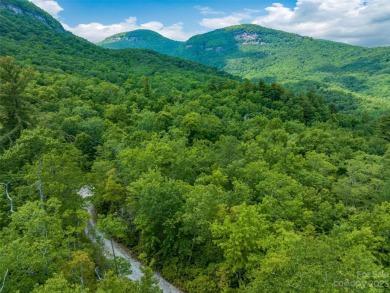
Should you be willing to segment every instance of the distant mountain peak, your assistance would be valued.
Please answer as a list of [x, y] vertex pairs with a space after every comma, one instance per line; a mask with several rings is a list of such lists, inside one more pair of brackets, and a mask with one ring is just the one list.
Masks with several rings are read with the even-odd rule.
[[[300, 89], [308, 87], [323, 88], [331, 87], [340, 89], [344, 91], [352, 91], [368, 95], [379, 95], [388, 97], [388, 93], [381, 92], [382, 84], [389, 80], [388, 61], [390, 52], [389, 48], [367, 48], [312, 38], [252, 24], [245, 24], [227, 27], [194, 36], [185, 42], [175, 42], [150, 31], [132, 32], [130, 42], [114, 42], [106, 44], [105, 48], [121, 49], [130, 48], [146, 48], [159, 52], [187, 59], [223, 70], [231, 74], [254, 80], [263, 79], [269, 82], [282, 82], [296, 89]], [[370, 80], [364, 78], [370, 73]]]
[[138, 41], [158, 39], [160, 41], [164, 41], [168, 42], [179, 43], [178, 41], [175, 41], [165, 37], [158, 33], [154, 31], [145, 29], [139, 29], [134, 31], [119, 33], [114, 35], [107, 38], [98, 44], [104, 44], [108, 42], [120, 41], [122, 40], [130, 42], [134, 42]]
[[171, 54], [177, 49], [181, 42], [172, 40], [163, 36], [156, 32], [150, 30], [142, 29], [131, 31], [129, 32], [121, 33], [108, 37], [97, 45], [107, 48], [113, 48], [117, 49], [126, 48], [144, 48], [154, 50], [163, 53], [167, 54]]

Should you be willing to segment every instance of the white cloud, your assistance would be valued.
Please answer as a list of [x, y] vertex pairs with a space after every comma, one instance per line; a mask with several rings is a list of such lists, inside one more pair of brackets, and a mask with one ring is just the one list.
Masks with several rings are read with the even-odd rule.
[[33, 3], [37, 6], [44, 10], [53, 16], [53, 17], [58, 18], [58, 13], [64, 10], [63, 9], [60, 5], [59, 5], [57, 1], [47, 0], [28, 0]]
[[264, 26], [313, 37], [349, 43], [357, 45], [372, 46], [390, 45], [390, 0], [298, 0], [294, 8], [291, 9], [280, 3], [275, 3], [266, 9], [267, 14], [256, 18], [251, 22]]
[[115, 34], [125, 32], [131, 31], [139, 29], [145, 29], [152, 30], [168, 38], [179, 40], [185, 40], [189, 38], [192, 34], [184, 32], [182, 23], [177, 23], [169, 26], [165, 26], [161, 22], [153, 21], [142, 24], [137, 24], [137, 17], [130, 17], [121, 23], [106, 25], [99, 23], [80, 24], [74, 27], [71, 27], [63, 23], [63, 27], [71, 32], [92, 42], [97, 42], [101, 41], [106, 38]]
[[[259, 16], [259, 11], [248, 9], [227, 15], [223, 12], [214, 10], [206, 6], [195, 6], [203, 16], [207, 16], [200, 21], [201, 26], [211, 29], [215, 29], [249, 22], [302, 35], [366, 46], [390, 46], [390, 0], [298, 0], [293, 8], [287, 7], [280, 3], [276, 3], [265, 9], [265, 14]], [[107, 25], [99, 23], [80, 24], [74, 27], [63, 24], [65, 28], [82, 37], [94, 42], [100, 41], [107, 37], [117, 33], [140, 29], [150, 29], [159, 33], [166, 37], [178, 40], [186, 40], [194, 34], [184, 32], [183, 23], [177, 23], [167, 26], [157, 21], [153, 21], [138, 25], [136, 17], [131, 17], [121, 22]], [[55, 0], [29, 0], [56, 18], [63, 9]]]
[[[307, 36], [365, 46], [390, 46], [390, 0], [297, 0], [294, 8], [290, 8], [281, 3], [275, 3], [265, 9], [265, 14], [260, 16], [258, 10], [245, 10], [239, 13], [233, 13], [229, 15], [221, 17], [213, 17], [205, 18], [200, 21], [200, 25], [208, 28], [215, 29], [249, 22], [272, 28]], [[213, 10], [208, 7], [195, 7], [204, 15], [210, 15]]]
[[[62, 23], [65, 29], [92, 42], [98, 42], [112, 35], [123, 32], [126, 32], [139, 29], [147, 29], [155, 31], [168, 38], [183, 41], [194, 35], [189, 33], [184, 32], [183, 23], [179, 22], [169, 26], [165, 26], [160, 22], [156, 21], [152, 21], [142, 24], [137, 24], [137, 17], [129, 17], [129, 18], [119, 23], [106, 25], [96, 22], [85, 24], [80, 24], [74, 27], [69, 26], [66, 23]], [[58, 3], [57, 1], [49, 0], [28, 0], [30, 1], [56, 18], [58, 18], [58, 15], [63, 9]], [[210, 9], [209, 13], [218, 13]]]
[[216, 29], [234, 25], [237, 25], [241, 23], [242, 19], [243, 18], [236, 16], [232, 15], [230, 16], [219, 18], [210, 18], [202, 19], [201, 23], [200, 21], [200, 25], [201, 25], [208, 28]]
[[234, 25], [238, 25], [244, 22], [245, 21], [249, 21], [253, 19], [253, 14], [260, 11], [256, 10], [245, 9], [244, 11], [231, 14], [231, 15], [223, 17], [209, 18], [205, 18], [201, 20], [199, 24], [202, 26], [209, 28], [216, 29]]
[[216, 11], [209, 7], [205, 6], [197, 6], [193, 7], [200, 11], [201, 14], [204, 15], [221, 15], [225, 14], [224, 12], [220, 11]]

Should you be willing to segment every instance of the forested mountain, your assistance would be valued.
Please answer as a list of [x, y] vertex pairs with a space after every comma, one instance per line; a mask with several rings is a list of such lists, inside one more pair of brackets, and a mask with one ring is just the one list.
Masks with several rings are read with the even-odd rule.
[[[133, 49], [114, 51], [98, 47], [63, 30], [60, 24], [27, 0], [0, 0], [0, 292], [70, 292], [129, 293], [160, 292], [151, 278], [150, 269], [155, 270], [185, 292], [384, 292], [389, 289], [390, 223], [390, 114], [375, 118], [339, 111], [337, 104], [326, 105], [322, 97], [313, 91], [294, 92], [276, 83], [244, 81], [202, 65], [150, 51]], [[90, 199], [96, 209], [99, 229], [129, 248], [146, 266], [144, 279], [136, 282], [127, 279], [128, 266], [120, 258], [108, 259], [99, 244], [86, 237], [84, 231], [89, 215], [84, 209], [88, 204], [77, 192], [86, 185], [94, 194]]]
[[[158, 45], [163, 37], [155, 33], [148, 33], [144, 31], [135, 31], [108, 38], [98, 45], [107, 48], [117, 49], [130, 48], [149, 48], [159, 52], [188, 59], [221, 69], [232, 74], [253, 80], [263, 79], [269, 82], [280, 82], [292, 89], [297, 90], [317, 89], [330, 101], [337, 101], [342, 109], [349, 109], [348, 100], [367, 98], [365, 104], [373, 97], [388, 102], [390, 98], [389, 90], [390, 78], [390, 47], [372, 48], [367, 48], [311, 38], [254, 25], [239, 25], [221, 29], [195, 36], [184, 42], [173, 42], [168, 44], [164, 37], [164, 46]], [[372, 107], [383, 107], [380, 103]], [[345, 98], [340, 102], [340, 96]]]
[[98, 44], [103, 48], [118, 49], [136, 48], [145, 49], [149, 49], [165, 54], [172, 55], [176, 55], [177, 51], [181, 44], [181, 42], [172, 40], [164, 37], [156, 32], [149, 30], [136, 30], [131, 32], [125, 33], [120, 33], [110, 37]]
[[77, 74], [89, 77], [101, 78], [116, 83], [122, 83], [133, 76], [148, 75], [158, 73], [164, 74], [168, 72], [171, 76], [172, 71], [177, 71], [181, 76], [185, 76], [194, 80], [201, 80], [208, 79], [208, 74], [218, 75], [217, 71], [193, 62], [161, 55], [151, 51], [141, 50], [129, 50], [125, 52], [118, 52], [102, 49], [64, 30], [60, 24], [45, 12], [27, 1], [21, 0], [0, 0], [0, 7], [0, 40], [1, 44], [0, 55], [11, 55], [45, 72]]

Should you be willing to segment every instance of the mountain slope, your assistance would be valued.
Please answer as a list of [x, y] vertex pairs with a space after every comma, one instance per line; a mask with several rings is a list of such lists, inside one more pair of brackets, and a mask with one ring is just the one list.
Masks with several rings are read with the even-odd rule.
[[[325, 91], [341, 91], [345, 93], [353, 92], [366, 97], [377, 97], [390, 99], [389, 89], [390, 79], [390, 47], [374, 48], [366, 48], [310, 38], [253, 25], [240, 25], [217, 30], [190, 38], [187, 42], [182, 42], [180, 46], [174, 45], [163, 53], [170, 50], [172, 55], [192, 60], [224, 70], [232, 74], [250, 79], [264, 79], [269, 82], [281, 82], [290, 86], [295, 89], [312, 88], [321, 88]], [[108, 48], [115, 48], [117, 42], [103, 45]], [[133, 41], [130, 46], [135, 47], [140, 43]], [[156, 43], [160, 37], [150, 41], [151, 44]], [[131, 33], [126, 33], [128, 38], [132, 37]], [[127, 43], [121, 43], [123, 49]], [[141, 47], [145, 47], [144, 41]]]
[[[47, 13], [41, 9], [34, 5], [33, 5], [27, 1], [19, 0], [0, 0], [0, 8], [7, 16], [14, 15], [18, 15], [24, 18], [25, 20], [32, 19], [39, 21], [47, 27], [58, 32], [65, 32], [65, 31], [61, 24], [54, 19]], [[1, 30], [6, 28], [11, 29], [15, 27], [16, 22], [8, 22], [6, 26], [2, 26]], [[5, 21], [8, 19], [4, 18], [1, 20]]]
[[114, 82], [123, 82], [129, 78], [129, 74], [141, 76], [154, 74], [158, 72], [163, 74], [176, 73], [191, 79], [208, 80], [210, 74], [214, 76], [228, 76], [228, 75], [211, 68], [189, 61], [162, 55], [153, 51], [135, 49], [124, 52], [113, 51], [101, 48], [64, 30], [60, 24], [45, 12], [28, 1], [22, 0], [0, 0], [0, 55], [7, 55], [12, 56], [19, 60], [30, 64], [43, 71], [73, 73], [90, 77], [96, 77]]
[[[99, 245], [88, 240], [84, 233], [89, 217], [82, 207], [90, 206], [79, 196], [93, 190], [94, 195], [89, 199], [96, 209], [97, 226], [109, 239], [111, 251], [116, 240], [125, 245], [147, 264], [186, 293], [253, 292], [284, 292], [298, 288], [302, 292], [323, 292], [348, 279], [360, 284], [374, 284], [381, 288], [388, 287], [390, 212], [389, 195], [390, 185], [389, 114], [380, 120], [346, 114], [324, 104], [321, 97], [312, 92], [296, 94], [275, 83], [236, 81], [205, 66], [145, 50], [132, 49], [113, 51], [100, 48], [46, 23], [44, 14], [26, 1], [11, 1], [11, 7], [0, 0], [1, 55], [10, 54], [18, 59], [0, 56], [0, 272], [1, 292], [157, 292], [150, 268], [145, 268], [141, 282], [134, 283], [123, 277], [129, 273], [127, 264], [119, 258], [107, 259]], [[384, 272], [373, 277], [361, 272]]]
[[173, 55], [175, 54], [182, 42], [175, 41], [164, 37], [157, 33], [153, 31], [147, 30], [136, 30], [128, 33], [121, 33], [110, 37], [99, 43], [100, 46], [104, 48], [116, 49], [133, 48], [144, 48], [153, 50], [161, 53]]

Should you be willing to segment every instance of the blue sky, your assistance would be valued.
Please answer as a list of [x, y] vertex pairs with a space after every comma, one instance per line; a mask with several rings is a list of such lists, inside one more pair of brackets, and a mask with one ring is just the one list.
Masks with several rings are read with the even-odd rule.
[[282, 0], [278, 1], [260, 0], [213, 0], [209, 1], [177, 0], [154, 1], [150, 0], [96, 0], [29, 0], [50, 13], [55, 17], [70, 31], [93, 42], [97, 42], [116, 33], [138, 29], [151, 29], [167, 37], [178, 40], [186, 40], [193, 35], [236, 24], [251, 23], [312, 37], [337, 41], [358, 45], [369, 46], [390, 46], [390, 0]]

